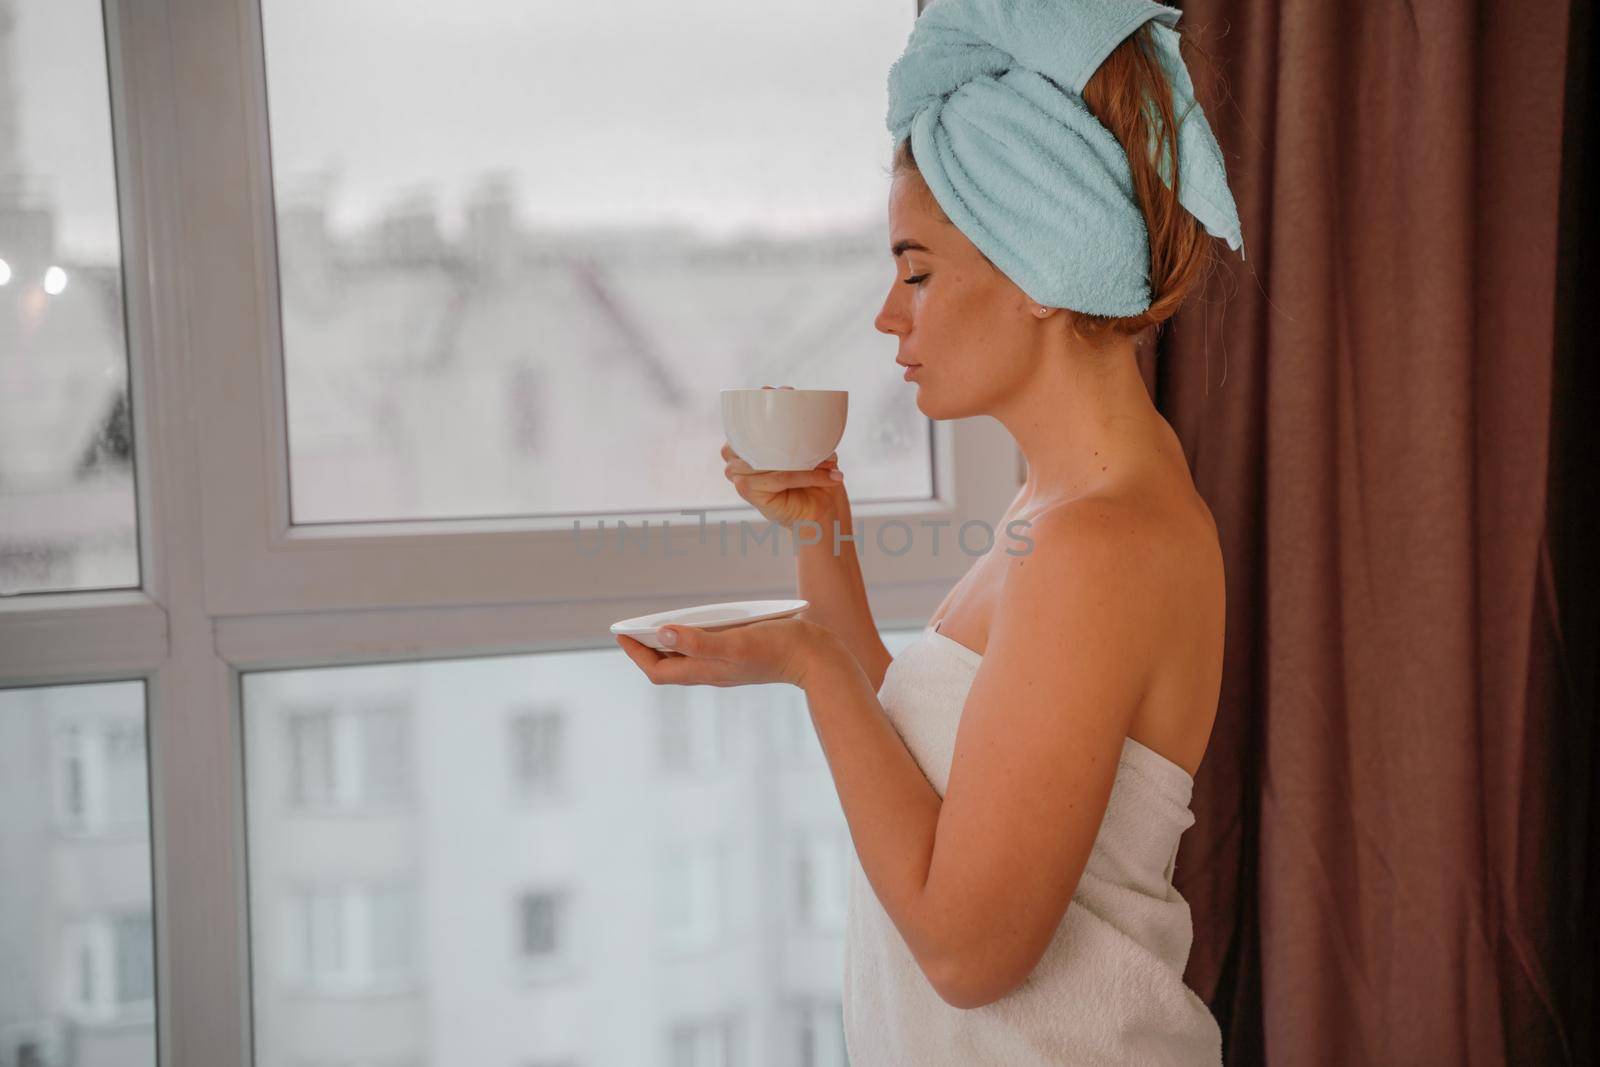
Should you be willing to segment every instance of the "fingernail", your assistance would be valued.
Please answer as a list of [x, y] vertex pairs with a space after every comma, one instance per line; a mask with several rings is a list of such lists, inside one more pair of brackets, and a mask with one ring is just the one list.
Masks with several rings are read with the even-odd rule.
[[664, 645], [669, 646], [674, 646], [677, 642], [677, 635], [674, 630], [662, 628], [657, 631], [658, 640]]
[[830, 479], [837, 481], [842, 481], [844, 477], [843, 472], [837, 469], [830, 471]]

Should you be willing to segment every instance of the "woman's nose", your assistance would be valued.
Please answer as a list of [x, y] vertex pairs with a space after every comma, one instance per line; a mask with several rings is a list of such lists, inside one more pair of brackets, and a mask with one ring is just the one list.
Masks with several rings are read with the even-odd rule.
[[893, 308], [893, 298], [887, 300], [874, 320], [875, 329], [887, 334], [899, 334], [905, 331], [904, 317]]

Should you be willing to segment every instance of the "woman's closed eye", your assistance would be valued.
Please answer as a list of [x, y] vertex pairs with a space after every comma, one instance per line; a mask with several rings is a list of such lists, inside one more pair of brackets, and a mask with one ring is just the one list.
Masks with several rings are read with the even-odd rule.
[[923, 274], [908, 278], [903, 280], [903, 284], [915, 285], [920, 284], [930, 275], [926, 274]]

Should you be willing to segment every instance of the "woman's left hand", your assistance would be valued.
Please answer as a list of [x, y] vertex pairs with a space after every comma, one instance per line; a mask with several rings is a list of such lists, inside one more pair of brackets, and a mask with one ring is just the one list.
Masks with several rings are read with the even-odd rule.
[[796, 617], [760, 621], [715, 632], [678, 624], [661, 627], [657, 634], [675, 634], [675, 643], [662, 642], [682, 655], [662, 653], [626, 635], [616, 635], [617, 642], [653, 683], [687, 685], [706, 684], [722, 687], [754, 684], [783, 683], [801, 686], [813, 655], [827, 631], [816, 624]]

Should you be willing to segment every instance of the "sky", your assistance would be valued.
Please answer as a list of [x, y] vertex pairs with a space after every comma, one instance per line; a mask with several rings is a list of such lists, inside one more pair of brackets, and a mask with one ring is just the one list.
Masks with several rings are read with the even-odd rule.
[[[915, 0], [813, 0], [787, 5], [718, 0], [664, 6], [657, 0], [614, 0], [603, 5], [571, 0], [476, 0], [454, 5], [398, 0], [262, 0], [273, 170], [280, 204], [324, 189], [335, 228], [360, 225], [403, 198], [432, 199], [448, 233], [459, 224], [461, 201], [488, 171], [510, 173], [523, 221], [561, 225], [682, 223], [717, 235], [748, 228], [784, 233], [866, 224], [886, 217], [890, 142], [884, 123], [887, 69], [903, 49], [915, 18]], [[8, 79], [21, 94], [21, 157], [26, 170], [45, 177], [61, 211], [61, 239], [68, 252], [87, 257], [115, 252], [115, 218], [104, 53], [98, 4], [85, 0], [15, 0], [19, 18]]]

